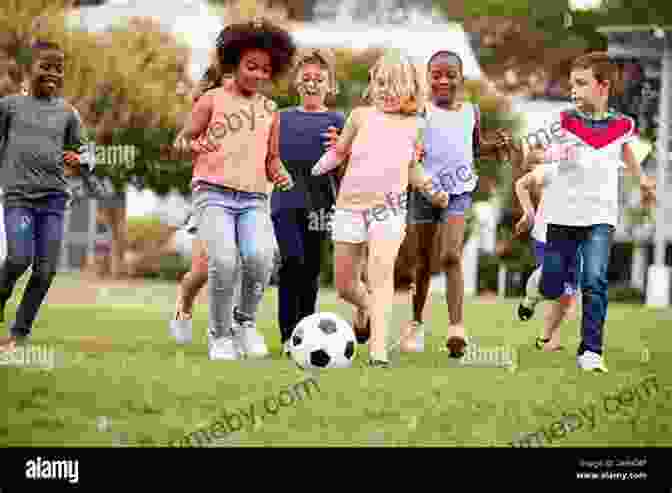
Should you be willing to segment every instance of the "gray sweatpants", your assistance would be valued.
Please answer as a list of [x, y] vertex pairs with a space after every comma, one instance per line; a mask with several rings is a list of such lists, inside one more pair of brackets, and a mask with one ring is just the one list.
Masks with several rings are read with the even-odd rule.
[[[266, 195], [235, 191], [217, 191], [209, 190], [197, 192], [194, 203], [200, 217], [198, 228], [198, 238], [205, 242], [208, 253], [209, 301], [210, 331], [215, 337], [232, 336], [232, 310], [236, 291], [235, 286], [239, 278], [241, 283], [239, 312], [254, 322], [272, 271], [274, 247], [273, 233]], [[238, 257], [240, 257], [240, 275], [237, 277]]]

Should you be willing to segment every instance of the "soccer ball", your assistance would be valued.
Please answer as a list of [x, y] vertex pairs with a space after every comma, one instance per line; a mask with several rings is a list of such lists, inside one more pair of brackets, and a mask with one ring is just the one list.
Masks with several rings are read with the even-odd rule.
[[325, 312], [313, 314], [302, 319], [295, 328], [290, 339], [289, 349], [291, 357], [300, 368], [306, 369], [347, 368], [351, 366], [355, 355], [356, 341], [354, 332], [350, 324], [334, 313]]

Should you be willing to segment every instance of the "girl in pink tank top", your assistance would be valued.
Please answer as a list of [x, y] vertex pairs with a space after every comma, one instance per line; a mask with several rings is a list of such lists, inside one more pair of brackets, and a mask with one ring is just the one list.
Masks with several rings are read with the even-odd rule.
[[[373, 99], [373, 106], [357, 108], [353, 110], [335, 147], [326, 153], [313, 169], [313, 174], [323, 174], [343, 164], [349, 155], [349, 161], [340, 186], [332, 226], [332, 233], [335, 246], [335, 282], [338, 294], [357, 308], [353, 326], [361, 343], [366, 339], [370, 331], [370, 365], [377, 367], [389, 366], [387, 351], [387, 326], [394, 293], [393, 281], [395, 260], [405, 235], [406, 209], [406, 191], [409, 184], [422, 191], [438, 206], [446, 207], [448, 196], [442, 192], [434, 193], [432, 182], [416, 159], [419, 133], [422, 121], [418, 113], [422, 105], [421, 87], [415, 67], [405, 58], [396, 53], [389, 53], [378, 61], [370, 71], [370, 83], [366, 94]], [[368, 289], [360, 279], [368, 246]]]

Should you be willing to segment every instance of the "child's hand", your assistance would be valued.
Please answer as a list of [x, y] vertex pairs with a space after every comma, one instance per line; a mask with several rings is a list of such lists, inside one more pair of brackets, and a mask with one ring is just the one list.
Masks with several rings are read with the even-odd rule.
[[655, 205], [656, 201], [656, 186], [654, 181], [643, 177], [640, 182], [640, 186], [641, 204], [643, 208], [651, 208]]
[[496, 131], [496, 135], [495, 144], [498, 149], [505, 150], [510, 148], [512, 144], [513, 140], [511, 135], [508, 130], [500, 129]]
[[182, 131], [176, 138], [173, 144], [173, 148], [176, 149], [179, 153], [184, 154], [188, 153], [191, 149], [188, 141], [184, 136]]
[[191, 141], [190, 145], [193, 152], [198, 153], [203, 153], [216, 152], [220, 149], [220, 145], [209, 138], [199, 138]]
[[431, 202], [434, 207], [445, 208], [449, 205], [450, 197], [448, 193], [444, 191], [438, 191], [433, 194]]
[[338, 140], [339, 133], [337, 127], [330, 126], [327, 130], [327, 132], [323, 133], [322, 136], [328, 138], [328, 141], [324, 144], [327, 151], [328, 151], [335, 147]]
[[62, 156], [64, 164], [64, 172], [66, 177], [71, 177], [80, 175], [80, 158], [79, 154], [73, 151], [65, 151]]
[[516, 225], [514, 231], [514, 236], [518, 236], [529, 231], [532, 226], [533, 222], [533, 218], [530, 213], [524, 213], [523, 215]]
[[423, 162], [424, 159], [426, 154], [425, 151], [423, 144], [419, 143], [416, 143], [415, 147], [414, 158], [417, 163]]
[[277, 189], [281, 191], [288, 191], [292, 189], [294, 185], [293, 181], [290, 175], [286, 175], [282, 174], [284, 175], [279, 176], [274, 180], [274, 184]]

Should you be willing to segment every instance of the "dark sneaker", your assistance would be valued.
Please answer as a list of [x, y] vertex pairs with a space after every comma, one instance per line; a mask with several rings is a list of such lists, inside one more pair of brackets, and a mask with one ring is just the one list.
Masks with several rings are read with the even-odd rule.
[[368, 366], [374, 368], [388, 368], [391, 366], [390, 365], [389, 361], [378, 360], [374, 359], [370, 359], [368, 363]]
[[530, 306], [526, 306], [525, 302], [520, 302], [518, 309], [518, 318], [522, 321], [527, 321], [533, 318], [535, 305]]

